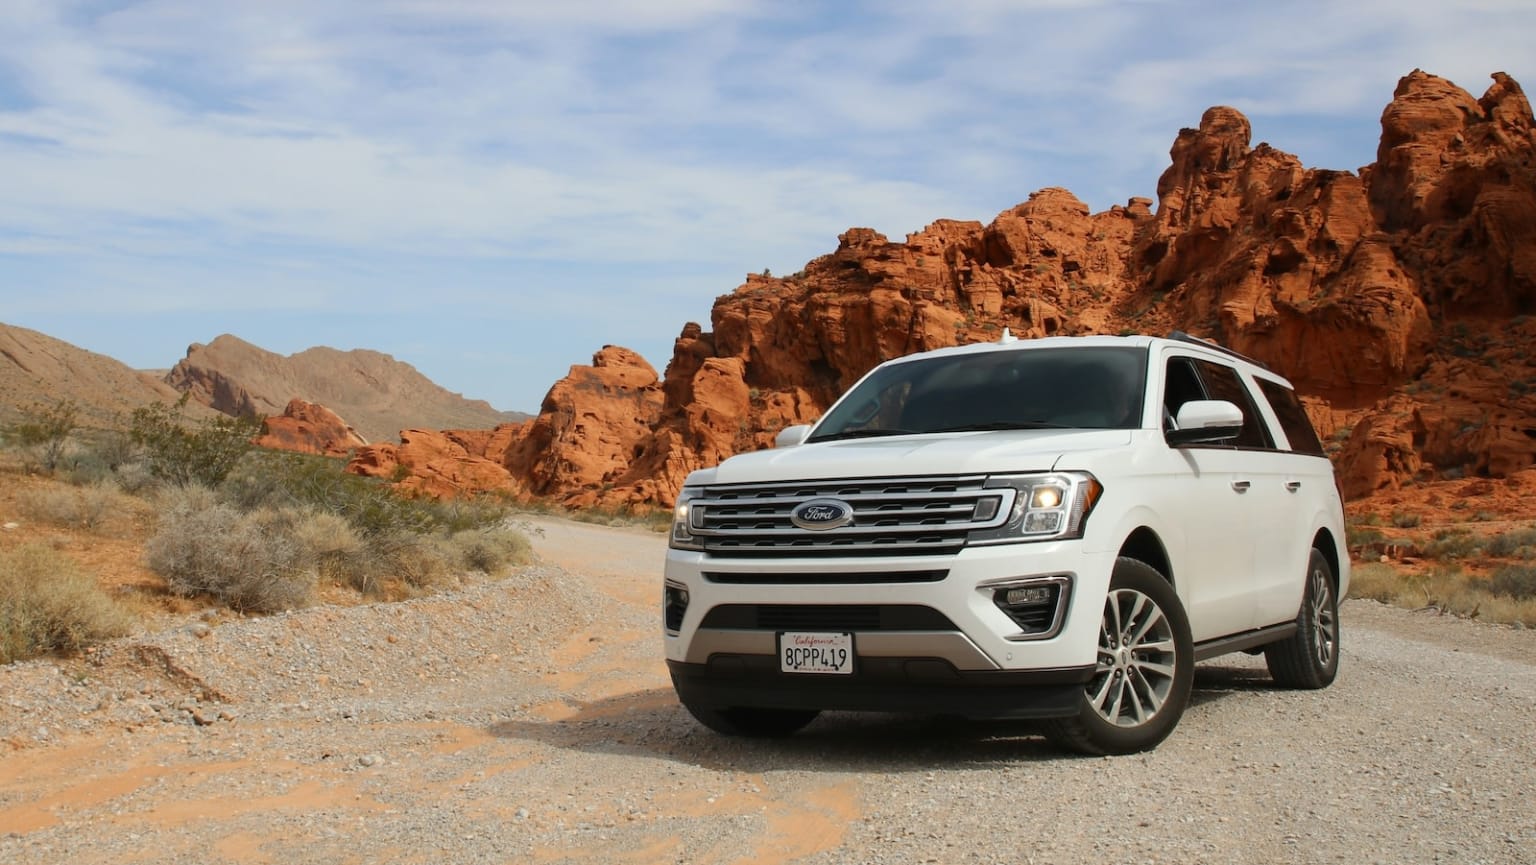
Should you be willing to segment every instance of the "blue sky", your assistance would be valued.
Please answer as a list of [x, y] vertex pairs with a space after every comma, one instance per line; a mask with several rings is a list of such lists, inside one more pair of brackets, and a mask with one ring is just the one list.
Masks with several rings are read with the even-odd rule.
[[503, 408], [535, 412], [547, 387], [606, 343], [628, 345], [662, 368], [685, 321], [707, 322], [712, 301], [763, 268], [785, 274], [835, 247], [838, 232], [867, 225], [898, 239], [938, 218], [989, 220], [1043, 186], [1067, 186], [1096, 211], [1154, 191], [1174, 137], [1213, 104], [1234, 105], [1250, 117], [1255, 135], [1312, 166], [1353, 170], [1374, 160], [1381, 114], [1400, 76], [1421, 67], [1481, 96], [1495, 70], [1536, 87], [1536, 4], [1525, 0], [1446, 2], [1160, 2], [1156, 0], [886, 0], [879, 2], [777, 0], [503, 0], [0, 0], [0, 317], [145, 369], [172, 366], [188, 346], [227, 332], [284, 355], [316, 345], [381, 350], [413, 365], [442, 386]]

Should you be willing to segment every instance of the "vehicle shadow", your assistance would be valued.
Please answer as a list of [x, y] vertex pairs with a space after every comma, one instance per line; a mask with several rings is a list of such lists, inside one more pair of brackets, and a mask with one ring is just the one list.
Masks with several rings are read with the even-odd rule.
[[[1090, 758], [1062, 750], [1042, 737], [1037, 723], [1027, 721], [977, 720], [955, 716], [828, 712], [794, 736], [766, 739], [725, 737], [701, 726], [682, 708], [670, 687], [626, 693], [584, 703], [570, 703], [571, 713], [556, 720], [531, 719], [506, 721], [487, 728], [494, 737], [536, 742], [557, 748], [664, 759], [700, 767], [754, 772], [800, 769], [823, 771], [921, 771], [967, 764], [979, 766]], [[1197, 665], [1190, 710], [1239, 692], [1273, 688], [1263, 670]]]
[[756, 772], [799, 769], [823, 771], [918, 771], [966, 763], [981, 764], [1013, 763], [1074, 757], [1047, 743], [1029, 723], [1016, 721], [978, 721], [948, 716], [925, 716], [867, 713], [827, 712], [794, 736], [768, 739], [726, 737], [702, 727], [684, 710], [669, 687], [625, 694], [578, 705], [572, 714], [558, 720], [515, 720], [492, 725], [487, 732], [496, 737], [534, 741], [559, 748], [660, 758], [706, 768]]
[[1191, 709], [1223, 699], [1234, 694], [1275, 690], [1276, 686], [1267, 670], [1263, 667], [1215, 665], [1208, 662], [1196, 666], [1194, 682], [1189, 705]]

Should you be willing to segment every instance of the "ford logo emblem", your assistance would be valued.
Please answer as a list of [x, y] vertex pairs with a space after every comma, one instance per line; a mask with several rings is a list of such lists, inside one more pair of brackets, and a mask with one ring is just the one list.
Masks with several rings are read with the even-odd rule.
[[824, 531], [847, 525], [853, 521], [853, 509], [851, 505], [836, 499], [824, 498], [807, 501], [795, 507], [792, 511], [790, 517], [792, 523], [799, 528], [812, 531]]

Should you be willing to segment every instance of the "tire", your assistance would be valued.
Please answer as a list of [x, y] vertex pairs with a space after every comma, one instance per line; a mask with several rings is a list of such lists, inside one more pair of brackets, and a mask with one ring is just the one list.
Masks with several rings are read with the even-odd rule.
[[719, 707], [700, 705], [684, 699], [683, 705], [698, 722], [711, 730], [725, 735], [758, 738], [777, 738], [791, 735], [811, 723], [820, 713], [816, 710], [801, 710], [746, 707]]
[[1331, 566], [1321, 552], [1314, 548], [1310, 555], [1302, 604], [1296, 619], [1296, 630], [1293, 636], [1265, 647], [1266, 662], [1275, 683], [1283, 687], [1302, 689], [1318, 689], [1329, 686], [1336, 677], [1339, 665], [1340, 633], [1337, 594]]
[[1124, 557], [1117, 559], [1102, 613], [1096, 671], [1083, 690], [1077, 715], [1046, 722], [1045, 732], [1051, 740], [1068, 749], [1092, 755], [1127, 754], [1153, 749], [1173, 731], [1187, 706], [1193, 678], [1193, 646], [1187, 616], [1171, 584], [1153, 568], [1137, 560]]

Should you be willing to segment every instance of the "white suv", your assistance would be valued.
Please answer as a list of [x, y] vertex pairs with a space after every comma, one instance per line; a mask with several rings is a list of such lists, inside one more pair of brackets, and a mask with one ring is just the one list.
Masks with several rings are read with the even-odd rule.
[[1015, 340], [1005, 332], [1001, 341], [933, 351], [887, 362], [866, 375], [814, 425], [786, 428], [774, 450], [740, 455], [690, 475], [678, 500], [665, 573], [663, 612], [667, 663], [680, 701], [702, 724], [726, 734], [787, 735], [809, 723], [821, 710], [866, 710], [1043, 719], [1046, 733], [1069, 748], [1091, 753], [1126, 753], [1153, 748], [1173, 730], [1187, 703], [1195, 661], [1234, 651], [1263, 652], [1277, 684], [1316, 689], [1332, 682], [1339, 664], [1338, 600], [1349, 586], [1342, 504], [1330, 463], [1289, 383], [1257, 362], [1193, 337], [1085, 337]]

